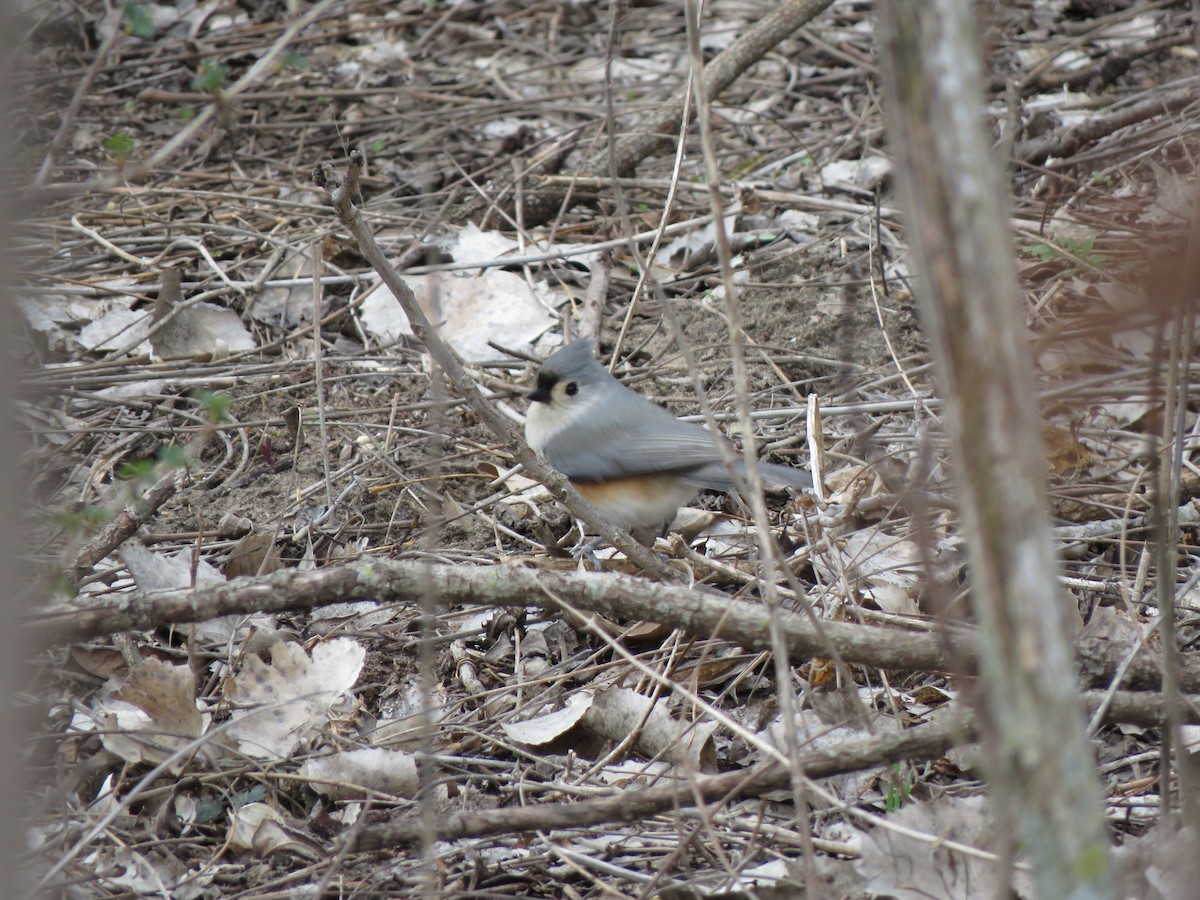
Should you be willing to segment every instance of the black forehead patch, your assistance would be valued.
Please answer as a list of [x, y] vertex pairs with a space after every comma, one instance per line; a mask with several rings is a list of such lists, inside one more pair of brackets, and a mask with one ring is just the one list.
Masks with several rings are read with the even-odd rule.
[[558, 383], [559, 378], [556, 374], [547, 372], [543, 370], [537, 374], [536, 385], [538, 390], [548, 392]]

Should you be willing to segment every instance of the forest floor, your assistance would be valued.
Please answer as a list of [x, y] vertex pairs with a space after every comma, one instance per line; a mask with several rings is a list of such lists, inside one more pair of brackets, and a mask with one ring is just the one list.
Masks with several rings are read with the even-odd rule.
[[[839, 0], [778, 40], [711, 100], [712, 145], [670, 116], [691, 66], [683, 3], [572, 3], [198, 2], [120, 7], [45, 0], [20, 19], [17, 129], [26, 204], [18, 238], [19, 414], [28, 449], [23, 554], [37, 569], [26, 607], [40, 647], [21, 692], [28, 717], [29, 875], [50, 896], [792, 897], [946, 897], [993, 896], [1005, 873], [973, 746], [949, 711], [965, 690], [947, 632], [968, 641], [973, 628], [951, 479], [886, 140], [871, 4]], [[1014, 252], [1034, 344], [1054, 524], [1065, 564], [1064, 601], [1078, 610], [1087, 697], [1108, 813], [1136, 897], [1195, 883], [1196, 840], [1159, 831], [1159, 694], [1137, 665], [1113, 679], [1119, 661], [1155, 643], [1152, 459], [1165, 405], [1160, 311], [1187, 278], [1200, 101], [1192, 3], [1034, 0], [995, 7], [983, 21], [986, 122], [1007, 172]], [[703, 416], [688, 358], [722, 429], [741, 446], [738, 405], [750, 411], [761, 458], [813, 470], [820, 496], [768, 496], [773, 564], [739, 498], [704, 493], [656, 549], [681, 580], [669, 590], [726, 601], [718, 619], [645, 581], [593, 579], [570, 554], [572, 519], [513, 465], [512, 448], [452, 393], [310, 175], [321, 161], [343, 168], [350, 148], [366, 155], [360, 202], [370, 227], [491, 403], [519, 428], [537, 364], [572, 334], [599, 332], [601, 356], [627, 384], [682, 416]], [[1181, 685], [1200, 692], [1196, 533], [1192, 515], [1178, 534]], [[705, 4], [698, 47], [711, 66], [785, 3], [721, 0]], [[733, 619], [763, 606], [828, 642], [778, 667], [770, 630]], [[707, 152], [733, 250], [727, 266], [716, 246]], [[1200, 492], [1193, 444], [1185, 444], [1180, 509]], [[194, 606], [121, 608], [123, 597], [156, 590]], [[607, 617], [585, 617], [589, 595], [611, 583]], [[425, 589], [397, 590], [382, 577], [407, 578], [428, 562]], [[792, 760], [793, 779], [754, 780], [772, 760]], [[600, 553], [606, 571], [631, 572], [624, 560]], [[622, 141], [661, 135], [629, 157]], [[331, 578], [357, 564], [355, 586]]]

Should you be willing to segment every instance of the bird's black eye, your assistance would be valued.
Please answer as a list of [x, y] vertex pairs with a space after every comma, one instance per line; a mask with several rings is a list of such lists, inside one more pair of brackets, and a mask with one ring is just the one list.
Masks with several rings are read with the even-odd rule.
[[578, 392], [579, 388], [577, 382], [568, 382], [564, 388], [565, 392], [568, 396], [575, 396]]

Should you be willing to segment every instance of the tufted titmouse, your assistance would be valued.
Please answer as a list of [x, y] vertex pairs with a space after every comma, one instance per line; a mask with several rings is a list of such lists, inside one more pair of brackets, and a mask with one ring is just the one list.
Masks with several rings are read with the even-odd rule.
[[[593, 356], [590, 340], [580, 339], [562, 348], [546, 359], [537, 376], [536, 389], [527, 395], [532, 402], [526, 415], [525, 434], [529, 445], [567, 478], [576, 489], [610, 521], [633, 532], [660, 533], [671, 523], [679, 507], [690, 502], [702, 488], [734, 491], [734, 482], [724, 463], [717, 442], [729, 443], [698, 425], [681, 421], [666, 410], [622, 385]], [[812, 487], [811, 477], [802, 470], [761, 462], [758, 467], [763, 480], [797, 489]], [[737, 462], [738, 472], [744, 475], [744, 464]]]

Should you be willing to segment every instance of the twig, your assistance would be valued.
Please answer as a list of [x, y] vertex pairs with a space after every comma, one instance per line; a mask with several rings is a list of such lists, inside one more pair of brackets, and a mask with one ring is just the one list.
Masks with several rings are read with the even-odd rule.
[[[314, 388], [316, 396], [319, 432], [323, 467], [326, 504], [327, 508], [332, 507], [333, 503], [330, 457], [327, 432], [323, 372], [323, 350], [321, 328], [314, 323], [313, 336]], [[313, 322], [318, 324], [321, 320], [322, 287], [320, 276], [323, 265], [323, 241], [316, 240], [311, 243]]]
[[[705, 94], [714, 100], [743, 73], [788, 36], [808, 23], [831, 4], [833, 0], [788, 0], [761, 19], [704, 67]], [[690, 86], [686, 86], [635, 131], [616, 142], [611, 159], [607, 150], [586, 165], [584, 176], [605, 177], [613, 170], [621, 177], [630, 177], [640, 162], [656, 152], [666, 136], [675, 134], [685, 113]], [[525, 199], [523, 223], [527, 229], [546, 223], [567, 197], [564, 189], [529, 191]]]
[[[758, 796], [788, 787], [791, 775], [788, 768], [769, 763], [756, 769], [695, 778], [686, 784], [632, 791], [624, 790], [603, 799], [556, 804], [543, 804], [512, 809], [458, 812], [445, 817], [438, 823], [438, 840], [449, 840], [526, 831], [570, 828], [643, 819], [671, 809], [696, 806], [700, 802], [717, 803]], [[957, 741], [967, 740], [974, 726], [969, 714], [949, 714], [941, 721], [898, 732], [889, 732], [856, 741], [850, 741], [833, 750], [799, 755], [793, 765], [810, 778], [828, 777], [908, 759], [927, 759], [941, 755]], [[365, 828], [351, 838], [355, 851], [412, 846], [420, 837], [420, 827], [406, 822]]]
[[[384, 602], [412, 602], [428, 577], [440, 603], [476, 603], [499, 606], [532, 604], [558, 609], [548, 592], [562, 597], [578, 608], [618, 619], [646, 619], [706, 636], [717, 634], [746, 648], [765, 647], [765, 607], [732, 600], [725, 595], [611, 573], [549, 571], [507, 566], [472, 567], [445, 565], [428, 566], [420, 562], [369, 558], [312, 571], [284, 570], [262, 577], [241, 578], [200, 588], [124, 595], [85, 609], [74, 609], [31, 617], [25, 626], [29, 640], [45, 646], [127, 631], [206, 620], [226, 615], [314, 608], [340, 601], [374, 599]], [[780, 612], [788, 655], [797, 660], [838, 651], [847, 662], [911, 670], [945, 670], [944, 645], [932, 634], [824, 620], [819, 630], [801, 614]], [[973, 641], [964, 630], [954, 641], [967, 659], [973, 656]]]
[[1059, 132], [1048, 137], [1022, 142], [1016, 149], [1017, 158], [1032, 165], [1039, 165], [1053, 159], [1055, 169], [1071, 165], [1071, 157], [1086, 144], [1106, 136], [1122, 128], [1126, 128], [1157, 116], [1176, 112], [1187, 107], [1195, 101], [1195, 90], [1191, 86], [1168, 92], [1153, 91], [1146, 99], [1120, 109], [1112, 109], [1089, 118], [1063, 132]]
[[[756, 440], [749, 412], [749, 388], [743, 327], [737, 286], [733, 278], [732, 251], [725, 221], [725, 206], [718, 185], [721, 181], [713, 136], [710, 81], [706, 74], [700, 42], [699, 3], [695, 0], [686, 0], [685, 9], [689, 57], [693, 76], [690, 80], [694, 93], [710, 207], [714, 218], [714, 235], [729, 332], [737, 418], [743, 444], [743, 469], [747, 490], [743, 493], [751, 507], [760, 559], [759, 563], [768, 616], [768, 630], [787, 756], [792, 761], [798, 760], [799, 746], [796, 727], [799, 704], [786, 653], [780, 621], [780, 598], [776, 583], [780, 552], [770, 530], [762, 480], [758, 466]], [[788, 777], [781, 785], [790, 787], [803, 838], [811, 835], [810, 813], [801, 766], [793, 762], [785, 771]], [[816, 882], [815, 855], [810, 841], [805, 840], [803, 846], [805, 880], [811, 884]], [[800, 601], [811, 616], [812, 611], [806, 598]], [[814, 615], [813, 624], [819, 626]]]
[[[321, 0], [287, 27], [265, 52], [258, 56], [254, 64], [233, 84], [220, 92], [219, 96], [143, 162], [127, 168], [123, 176], [106, 176], [84, 184], [67, 186], [71, 193], [78, 193], [121, 189], [129, 182], [137, 182], [144, 178], [194, 139], [216, 115], [219, 108], [241, 94], [262, 78], [271, 74], [278, 58], [303, 30], [326, 13], [337, 0]], [[44, 193], [51, 189], [40, 187], [35, 189]]]
[[[569, 573], [504, 566], [480, 568], [443, 565], [428, 567], [413, 561], [367, 559], [313, 571], [284, 570], [265, 577], [243, 578], [202, 588], [127, 595], [84, 609], [71, 609], [29, 617], [23, 626], [29, 646], [47, 646], [133, 630], [208, 620], [226, 615], [314, 608], [342, 601], [373, 599], [383, 602], [409, 602], [421, 591], [423, 572], [432, 580], [440, 602], [497, 605], [539, 605], [556, 608], [543, 591], [552, 591], [579, 608], [617, 618], [650, 620], [706, 637], [717, 634], [748, 649], [767, 647], [764, 606], [730, 600], [728, 596], [611, 573]], [[914, 671], [949, 671], [951, 658], [944, 643], [935, 634], [822, 620], [819, 628], [803, 615], [781, 611], [781, 625], [790, 658], [800, 660], [837, 652], [848, 663]], [[1123, 653], [1102, 640], [1089, 640], [1085, 634], [1075, 642], [1076, 659], [1085, 684], [1107, 685], [1122, 662]], [[1126, 686], [1153, 690], [1161, 682], [1157, 661], [1146, 654], [1127, 668]], [[1179, 686], [1187, 691], [1200, 691], [1200, 662], [1192, 653], [1181, 662]], [[975, 660], [975, 641], [967, 631], [954, 634], [950, 650], [968, 662]]]
[[314, 182], [328, 191], [340, 220], [356, 239], [360, 251], [401, 305], [417, 338], [426, 348], [460, 397], [464, 399], [479, 418], [511, 451], [515, 459], [576, 517], [582, 519], [602, 537], [644, 570], [665, 580], [676, 580], [681, 576], [625, 533], [608, 522], [570, 486], [566, 479], [543, 462], [528, 446], [512, 425], [484, 397], [458, 360], [442, 340], [417, 302], [414, 294], [395, 270], [375, 240], [360, 211], [352, 202], [365, 161], [361, 151], [351, 151], [347, 176], [344, 180], [331, 163], [317, 165], [313, 175]]
[[98, 48], [83, 77], [79, 82], [67, 108], [62, 114], [58, 129], [48, 148], [33, 182], [34, 187], [41, 188], [56, 165], [58, 156], [75, 126], [75, 121], [81, 107], [116, 41], [126, 33], [117, 21], [111, 28]]
[[[141, 497], [121, 510], [102, 531], [77, 552], [68, 571], [75, 580], [82, 578], [92, 567], [135, 533], [141, 527], [156, 516], [162, 505], [175, 494], [179, 486], [188, 476], [187, 469], [168, 471]], [[185, 447], [189, 459], [198, 459], [213, 432], [210, 428], [204, 428]]]

